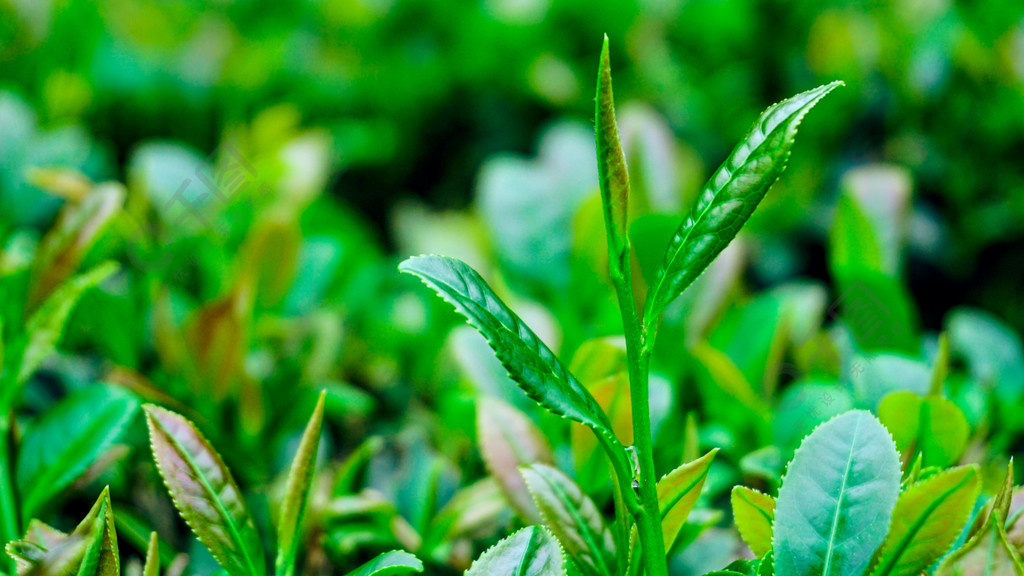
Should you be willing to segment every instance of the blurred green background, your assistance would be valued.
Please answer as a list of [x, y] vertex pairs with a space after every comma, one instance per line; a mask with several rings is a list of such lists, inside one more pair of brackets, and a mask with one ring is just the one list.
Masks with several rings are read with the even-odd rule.
[[166, 141], [206, 158], [232, 127], [247, 124], [266, 110], [285, 103], [292, 122], [323, 128], [329, 137], [325, 186], [373, 226], [373, 234], [390, 249], [403, 248], [396, 213], [415, 219], [409, 209], [466, 209], [496, 186], [543, 188], [522, 165], [505, 163], [508, 154], [566, 159], [554, 169], [565, 180], [542, 193], [564, 196], [594, 180], [582, 140], [590, 118], [597, 57], [603, 32], [610, 36], [620, 114], [643, 144], [650, 186], [657, 191], [661, 210], [682, 212], [698, 186], [768, 103], [835, 78], [847, 83], [803, 130], [788, 174], [771, 194], [753, 224], [761, 240], [752, 264], [755, 280], [768, 284], [796, 275], [825, 275], [824, 235], [843, 175], [858, 165], [884, 163], [905, 171], [913, 191], [907, 276], [925, 326], [935, 328], [953, 303], [977, 304], [1024, 330], [1024, 169], [1024, 4], [1014, 1], [899, 0], [891, 2], [732, 0], [658, 0], [599, 3], [577, 0], [346, 0], [277, 2], [253, 0], [3, 0], [0, 4], [0, 192], [5, 220], [43, 224], [57, 208], [23, 183], [26, 165], [74, 164], [95, 180], [124, 178], [149, 141]]

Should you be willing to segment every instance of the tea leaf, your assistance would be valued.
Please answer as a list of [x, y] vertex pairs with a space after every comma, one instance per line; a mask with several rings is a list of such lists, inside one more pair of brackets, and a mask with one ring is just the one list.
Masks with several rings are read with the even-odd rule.
[[897, 502], [887, 537], [871, 576], [915, 576], [920, 574], [943, 555], [954, 542], [968, 519], [980, 489], [980, 477], [975, 466], [957, 468], [945, 471], [913, 485], [901, 494]]
[[88, 534], [99, 521], [100, 532], [96, 533], [91, 541], [78, 570], [78, 576], [120, 576], [120, 562], [114, 518], [109, 493], [109, 488], [105, 488], [85, 518], [71, 535]]
[[464, 576], [542, 576], [565, 575], [565, 570], [563, 554], [557, 542], [548, 531], [541, 527], [531, 526], [520, 530], [502, 540], [481, 555], [470, 567]]
[[266, 571], [262, 544], [238, 487], [218, 453], [188, 420], [177, 414], [153, 405], [145, 405], [144, 409], [146, 413], [153, 455], [165, 484], [177, 508], [188, 525], [221, 566], [232, 576], [264, 576]]
[[718, 449], [717, 447], [698, 459], [680, 466], [659, 480], [657, 487], [659, 506], [662, 518], [662, 529], [666, 549], [670, 549], [691, 511], [696, 503]]
[[919, 452], [923, 455], [922, 467], [945, 467], [957, 462], [965, 449], [969, 440], [970, 428], [961, 410], [951, 401], [943, 397], [930, 395], [923, 398], [911, 392], [892, 392], [883, 399], [878, 408], [878, 417], [891, 433], [900, 451], [909, 455]]
[[522, 473], [547, 526], [570, 556], [586, 574], [609, 576], [616, 573], [616, 547], [611, 531], [605, 524], [600, 511], [573, 481], [557, 470], [543, 464], [536, 464], [522, 469]]
[[984, 523], [979, 531], [970, 538], [965, 545], [948, 556], [935, 572], [935, 576], [960, 576], [966, 574], [983, 574], [987, 576], [1024, 576], [1024, 564], [1019, 554], [1008, 540], [1004, 525], [1005, 517], [1000, 510], [995, 510]]
[[621, 269], [624, 256], [628, 249], [627, 227], [628, 223], [629, 179], [626, 160], [620, 140], [615, 115], [609, 54], [609, 42], [605, 35], [601, 55], [596, 94], [596, 143], [598, 159], [598, 168], [605, 222], [608, 237], [610, 262], [617, 274], [630, 273]]
[[404, 551], [395, 550], [383, 553], [354, 571], [350, 572], [347, 576], [392, 576], [416, 572], [423, 572], [424, 567], [421, 561], [413, 555]]
[[735, 524], [744, 542], [748, 545], [755, 556], [760, 557], [772, 550], [772, 526], [775, 508], [775, 499], [768, 495], [753, 489], [741, 486], [735, 486], [731, 494], [731, 502]]
[[145, 558], [142, 576], [159, 576], [160, 572], [159, 540], [156, 532], [151, 532]]
[[493, 398], [484, 397], [477, 402], [477, 427], [481, 455], [488, 470], [509, 502], [526, 524], [539, 524], [542, 519], [519, 471], [519, 467], [536, 463], [553, 464], [554, 458], [546, 439], [541, 432], [531, 420], [513, 407]]
[[457, 309], [485, 338], [511, 377], [529, 397], [554, 414], [565, 417], [590, 427], [598, 436], [618, 470], [628, 470], [629, 466], [624, 449], [612, 431], [610, 422], [593, 397], [560, 362], [555, 355], [494, 293], [478, 273], [461, 261], [439, 256], [421, 256], [408, 259], [399, 266], [400, 271], [417, 276]]
[[644, 319], [646, 326], [653, 326], [657, 317], [669, 303], [680, 295], [733, 239], [784, 169], [800, 123], [808, 111], [842, 82], [832, 82], [788, 99], [767, 109], [748, 134], [706, 184], [692, 213], [678, 228], [667, 249], [661, 264], [650, 287], [645, 305]]
[[85, 292], [103, 281], [118, 269], [117, 263], [106, 262], [73, 278], [62, 285], [48, 297], [30, 318], [26, 328], [27, 341], [24, 345], [23, 354], [17, 378], [16, 385], [26, 381], [35, 371], [46, 357], [53, 352], [63, 333], [65, 325], [73, 309]]
[[850, 411], [823, 424], [804, 440], [791, 462], [779, 492], [773, 525], [773, 550], [776, 573], [791, 576], [836, 576], [862, 573], [868, 566], [876, 550], [884, 541], [900, 488], [900, 469], [899, 456], [889, 434], [875, 417], [864, 411]]
[[275, 564], [275, 576], [291, 576], [294, 572], [294, 562], [298, 547], [301, 541], [301, 525], [315, 468], [316, 458], [322, 428], [326, 391], [322, 391], [313, 413], [302, 436], [288, 475], [284, 499], [282, 503], [278, 524], [278, 552]]
[[111, 447], [134, 416], [139, 404], [134, 396], [118, 388], [97, 384], [76, 392], [63, 400], [27, 429], [20, 448], [16, 472], [17, 485], [22, 497], [22, 515], [26, 523], [51, 499], [62, 492], [106, 451]]

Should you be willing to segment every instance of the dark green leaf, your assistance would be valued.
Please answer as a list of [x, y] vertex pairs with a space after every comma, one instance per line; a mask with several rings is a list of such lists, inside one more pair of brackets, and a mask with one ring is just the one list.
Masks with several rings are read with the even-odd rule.
[[731, 241], [784, 170], [800, 121], [813, 106], [841, 83], [833, 82], [790, 98], [767, 109], [744, 140], [736, 147], [723, 165], [717, 170], [703, 190], [691, 215], [681, 224], [669, 245], [646, 300], [644, 318], [646, 325], [653, 326], [660, 312], [690, 285]]

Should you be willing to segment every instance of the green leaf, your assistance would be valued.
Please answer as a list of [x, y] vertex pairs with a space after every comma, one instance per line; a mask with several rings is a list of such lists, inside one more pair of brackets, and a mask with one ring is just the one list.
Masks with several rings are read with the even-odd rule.
[[767, 109], [748, 134], [706, 184], [690, 217], [681, 224], [669, 245], [647, 296], [644, 318], [646, 326], [654, 326], [657, 317], [666, 306], [686, 289], [733, 239], [784, 169], [800, 123], [807, 112], [819, 101], [842, 82], [833, 82], [787, 99]]
[[28, 428], [21, 443], [16, 472], [17, 485], [22, 498], [22, 515], [25, 523], [55, 496], [61, 493], [106, 451], [111, 447], [134, 416], [138, 407], [138, 401], [133, 395], [121, 389], [101, 384], [96, 384], [78, 391], [64, 399]]
[[72, 311], [79, 300], [87, 290], [97, 285], [116, 271], [118, 267], [114, 262], [105, 262], [63, 284], [46, 299], [29, 320], [25, 332], [27, 340], [24, 344], [23, 354], [18, 372], [16, 385], [20, 385], [32, 375], [46, 357], [53, 352], [63, 333], [65, 325]]
[[935, 576], [956, 576], [980, 574], [987, 576], [1024, 576], [1024, 564], [1018, 552], [1008, 540], [1004, 523], [1006, 518], [1003, 510], [995, 507], [979, 530], [965, 544], [947, 557], [935, 572]]
[[145, 558], [142, 576], [159, 576], [160, 571], [159, 540], [156, 532], [151, 532]]
[[661, 516], [664, 541], [666, 549], [670, 549], [691, 511], [696, 503], [718, 449], [717, 447], [698, 459], [680, 466], [662, 478], [657, 485], [657, 492]]
[[879, 419], [891, 433], [899, 450], [908, 456], [920, 452], [923, 456], [922, 466], [944, 468], [957, 462], [965, 449], [969, 439], [970, 429], [965, 416], [955, 404], [946, 398], [931, 395], [923, 398], [911, 392], [893, 392], [885, 397], [878, 408]]
[[262, 544], [238, 487], [220, 456], [190, 421], [179, 415], [154, 405], [145, 405], [144, 409], [146, 413], [152, 450], [159, 471], [176, 507], [192, 530], [221, 566], [232, 576], [265, 576], [266, 570]]
[[326, 390], [320, 395], [313, 413], [302, 436], [288, 475], [284, 499], [282, 503], [278, 523], [278, 552], [275, 564], [275, 576], [291, 576], [294, 572], [294, 561], [301, 539], [301, 525], [315, 468], [317, 451], [322, 429]]
[[554, 464], [554, 457], [548, 444], [542, 433], [528, 417], [513, 407], [494, 398], [482, 397], [477, 402], [477, 430], [481, 455], [488, 471], [496, 480], [500, 489], [525, 524], [540, 524], [541, 517], [519, 470], [520, 467], [536, 463]]
[[608, 36], [605, 36], [601, 54], [596, 93], [596, 106], [595, 117], [599, 180], [604, 210], [604, 215], [608, 239], [610, 262], [618, 274], [629, 273], [621, 269], [628, 247], [627, 227], [628, 223], [629, 179], [626, 160], [620, 140], [615, 115], [610, 65]]
[[481, 555], [466, 572], [464, 576], [544, 576], [565, 575], [565, 570], [563, 554], [557, 542], [548, 531], [541, 527], [531, 526], [520, 530], [502, 540]]
[[976, 467], [970, 466], [947, 470], [911, 486], [899, 496], [894, 512], [888, 535], [880, 551], [872, 576], [917, 576], [942, 557], [956, 539], [969, 517], [980, 490], [980, 477]]
[[731, 494], [731, 502], [735, 524], [744, 542], [748, 545], [755, 556], [760, 557], [770, 552], [772, 548], [772, 524], [774, 519], [775, 505], [775, 499], [768, 495], [753, 489], [742, 486], [735, 486]]
[[522, 469], [522, 473], [546, 525], [558, 540], [571, 558], [578, 564], [585, 574], [608, 576], [616, 573], [616, 545], [611, 531], [606, 525], [600, 511], [573, 481], [556, 469], [539, 463]]
[[89, 549], [102, 533], [104, 520], [100, 516], [94, 516], [90, 523], [82, 526], [70, 535], [52, 547], [46, 550], [36, 545], [29, 556], [28, 549], [24, 545], [24, 541], [7, 543], [7, 551], [19, 564], [18, 576], [71, 576], [75, 575]]
[[109, 488], [105, 488], [85, 518], [71, 535], [89, 533], [98, 519], [100, 523], [100, 532], [96, 533], [85, 554], [77, 572], [78, 576], [120, 576], [120, 562], [114, 518], [109, 493]]
[[511, 377], [532, 399], [551, 412], [583, 424], [591, 428], [602, 442], [617, 471], [630, 470], [625, 450], [614, 435], [609, 420], [594, 398], [561, 363], [554, 354], [494, 293], [478, 273], [461, 261], [439, 256], [421, 256], [408, 259], [399, 266], [400, 271], [417, 276], [446, 300], [482, 334]]
[[804, 440], [789, 466], [777, 499], [773, 529], [773, 550], [776, 573], [791, 576], [843, 576], [862, 573], [868, 566], [876, 550], [884, 541], [900, 487], [900, 459], [889, 433], [874, 416], [864, 411], [850, 411], [823, 424]]
[[422, 562], [412, 554], [404, 551], [396, 550], [383, 553], [347, 575], [349, 576], [392, 576], [416, 572], [423, 572], [424, 568]]

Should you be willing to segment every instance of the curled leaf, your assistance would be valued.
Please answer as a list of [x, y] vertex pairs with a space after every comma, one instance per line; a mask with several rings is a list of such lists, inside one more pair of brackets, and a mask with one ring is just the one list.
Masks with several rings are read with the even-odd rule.
[[[609, 243], [609, 253], [612, 266], [621, 266], [622, 260], [628, 248], [627, 228], [628, 222], [629, 179], [626, 160], [620, 140], [615, 114], [610, 65], [608, 37], [605, 36], [602, 49], [596, 94], [596, 141], [598, 160], [598, 168], [605, 220]], [[629, 272], [619, 269], [615, 272], [620, 274]]]

